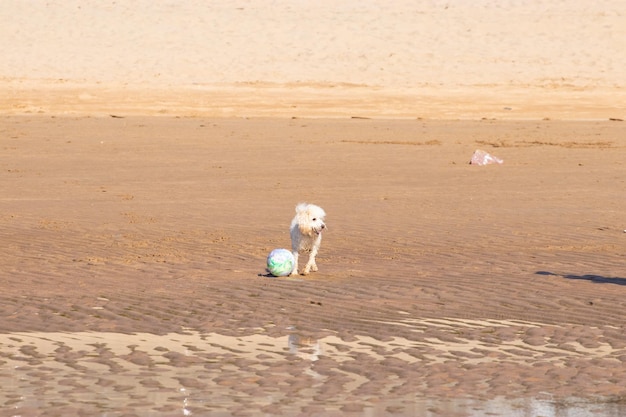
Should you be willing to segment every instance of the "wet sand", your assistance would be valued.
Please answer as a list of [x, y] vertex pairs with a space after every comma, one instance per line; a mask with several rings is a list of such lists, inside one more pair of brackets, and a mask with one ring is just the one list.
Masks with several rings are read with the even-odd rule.
[[[418, 402], [429, 398], [432, 415], [448, 415], [453, 400], [548, 399], [551, 406], [577, 397], [623, 409], [626, 347], [622, 316], [626, 278], [623, 270], [625, 149], [622, 122], [377, 120], [365, 119], [229, 119], [150, 117], [68, 117], [64, 116], [2, 116], [3, 157], [0, 161], [2, 188], [2, 280], [0, 336], [4, 405], [23, 415], [38, 415], [43, 407], [51, 415], [77, 411], [168, 415], [184, 408], [196, 415], [254, 414], [258, 409], [273, 414], [362, 414], [374, 410], [413, 416]], [[326, 209], [328, 227], [318, 259], [320, 271], [304, 278], [270, 278], [264, 271], [265, 256], [272, 248], [289, 246], [288, 228], [296, 202], [313, 201]], [[483, 149], [505, 160], [503, 165], [476, 166], [467, 164], [474, 149]], [[484, 402], [457, 409], [458, 415], [478, 415]], [[111, 395], [95, 395], [93, 382]]]

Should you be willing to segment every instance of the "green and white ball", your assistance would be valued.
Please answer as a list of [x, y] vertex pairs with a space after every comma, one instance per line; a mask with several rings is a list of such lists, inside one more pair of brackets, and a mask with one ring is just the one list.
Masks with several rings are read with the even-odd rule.
[[291, 251], [284, 249], [275, 249], [270, 252], [267, 258], [267, 269], [269, 273], [277, 277], [281, 276], [285, 276], [289, 275], [292, 271], [295, 263], [295, 259]]

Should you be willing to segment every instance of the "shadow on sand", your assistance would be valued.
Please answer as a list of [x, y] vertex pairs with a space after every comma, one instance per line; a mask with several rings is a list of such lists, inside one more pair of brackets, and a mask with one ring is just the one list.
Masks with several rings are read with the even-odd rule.
[[610, 277], [598, 275], [590, 274], [581, 275], [571, 274], [560, 274], [547, 271], [538, 271], [534, 274], [540, 275], [551, 276], [555, 276], [575, 280], [585, 280], [597, 283], [607, 284], [626, 285], [626, 278], [616, 277]]

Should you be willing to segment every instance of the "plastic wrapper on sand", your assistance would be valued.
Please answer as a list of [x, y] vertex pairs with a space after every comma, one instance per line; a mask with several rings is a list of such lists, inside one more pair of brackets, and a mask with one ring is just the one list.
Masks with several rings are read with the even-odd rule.
[[482, 166], [490, 164], [501, 164], [505, 161], [492, 155], [484, 151], [480, 150], [476, 150], [472, 156], [469, 164], [475, 165]]

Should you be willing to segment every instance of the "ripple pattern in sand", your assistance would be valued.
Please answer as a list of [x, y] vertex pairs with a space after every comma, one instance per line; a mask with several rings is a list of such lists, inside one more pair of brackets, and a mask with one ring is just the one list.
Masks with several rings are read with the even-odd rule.
[[358, 334], [347, 340], [332, 334], [316, 339], [289, 328], [282, 337], [268, 336], [261, 328], [254, 334], [234, 336], [190, 331], [162, 335], [82, 332], [10, 333], [0, 335], [0, 380], [3, 387], [0, 404], [15, 415], [30, 415], [44, 409], [53, 414], [80, 413], [121, 415], [132, 411], [136, 415], [253, 415], [253, 409], [272, 414], [340, 415], [344, 413], [392, 412], [402, 415], [413, 415], [430, 394], [459, 399], [481, 392], [490, 399], [506, 396], [513, 391], [534, 397], [546, 394], [572, 396], [567, 387], [585, 380], [594, 381], [588, 392], [602, 398], [615, 398], [621, 388], [614, 381], [626, 381], [626, 370], [621, 366], [626, 357], [626, 345], [616, 345], [603, 340], [601, 329], [578, 326], [563, 327], [511, 320], [418, 319], [406, 317], [393, 322], [377, 323], [410, 330], [414, 337], [389, 337], [384, 340]]

